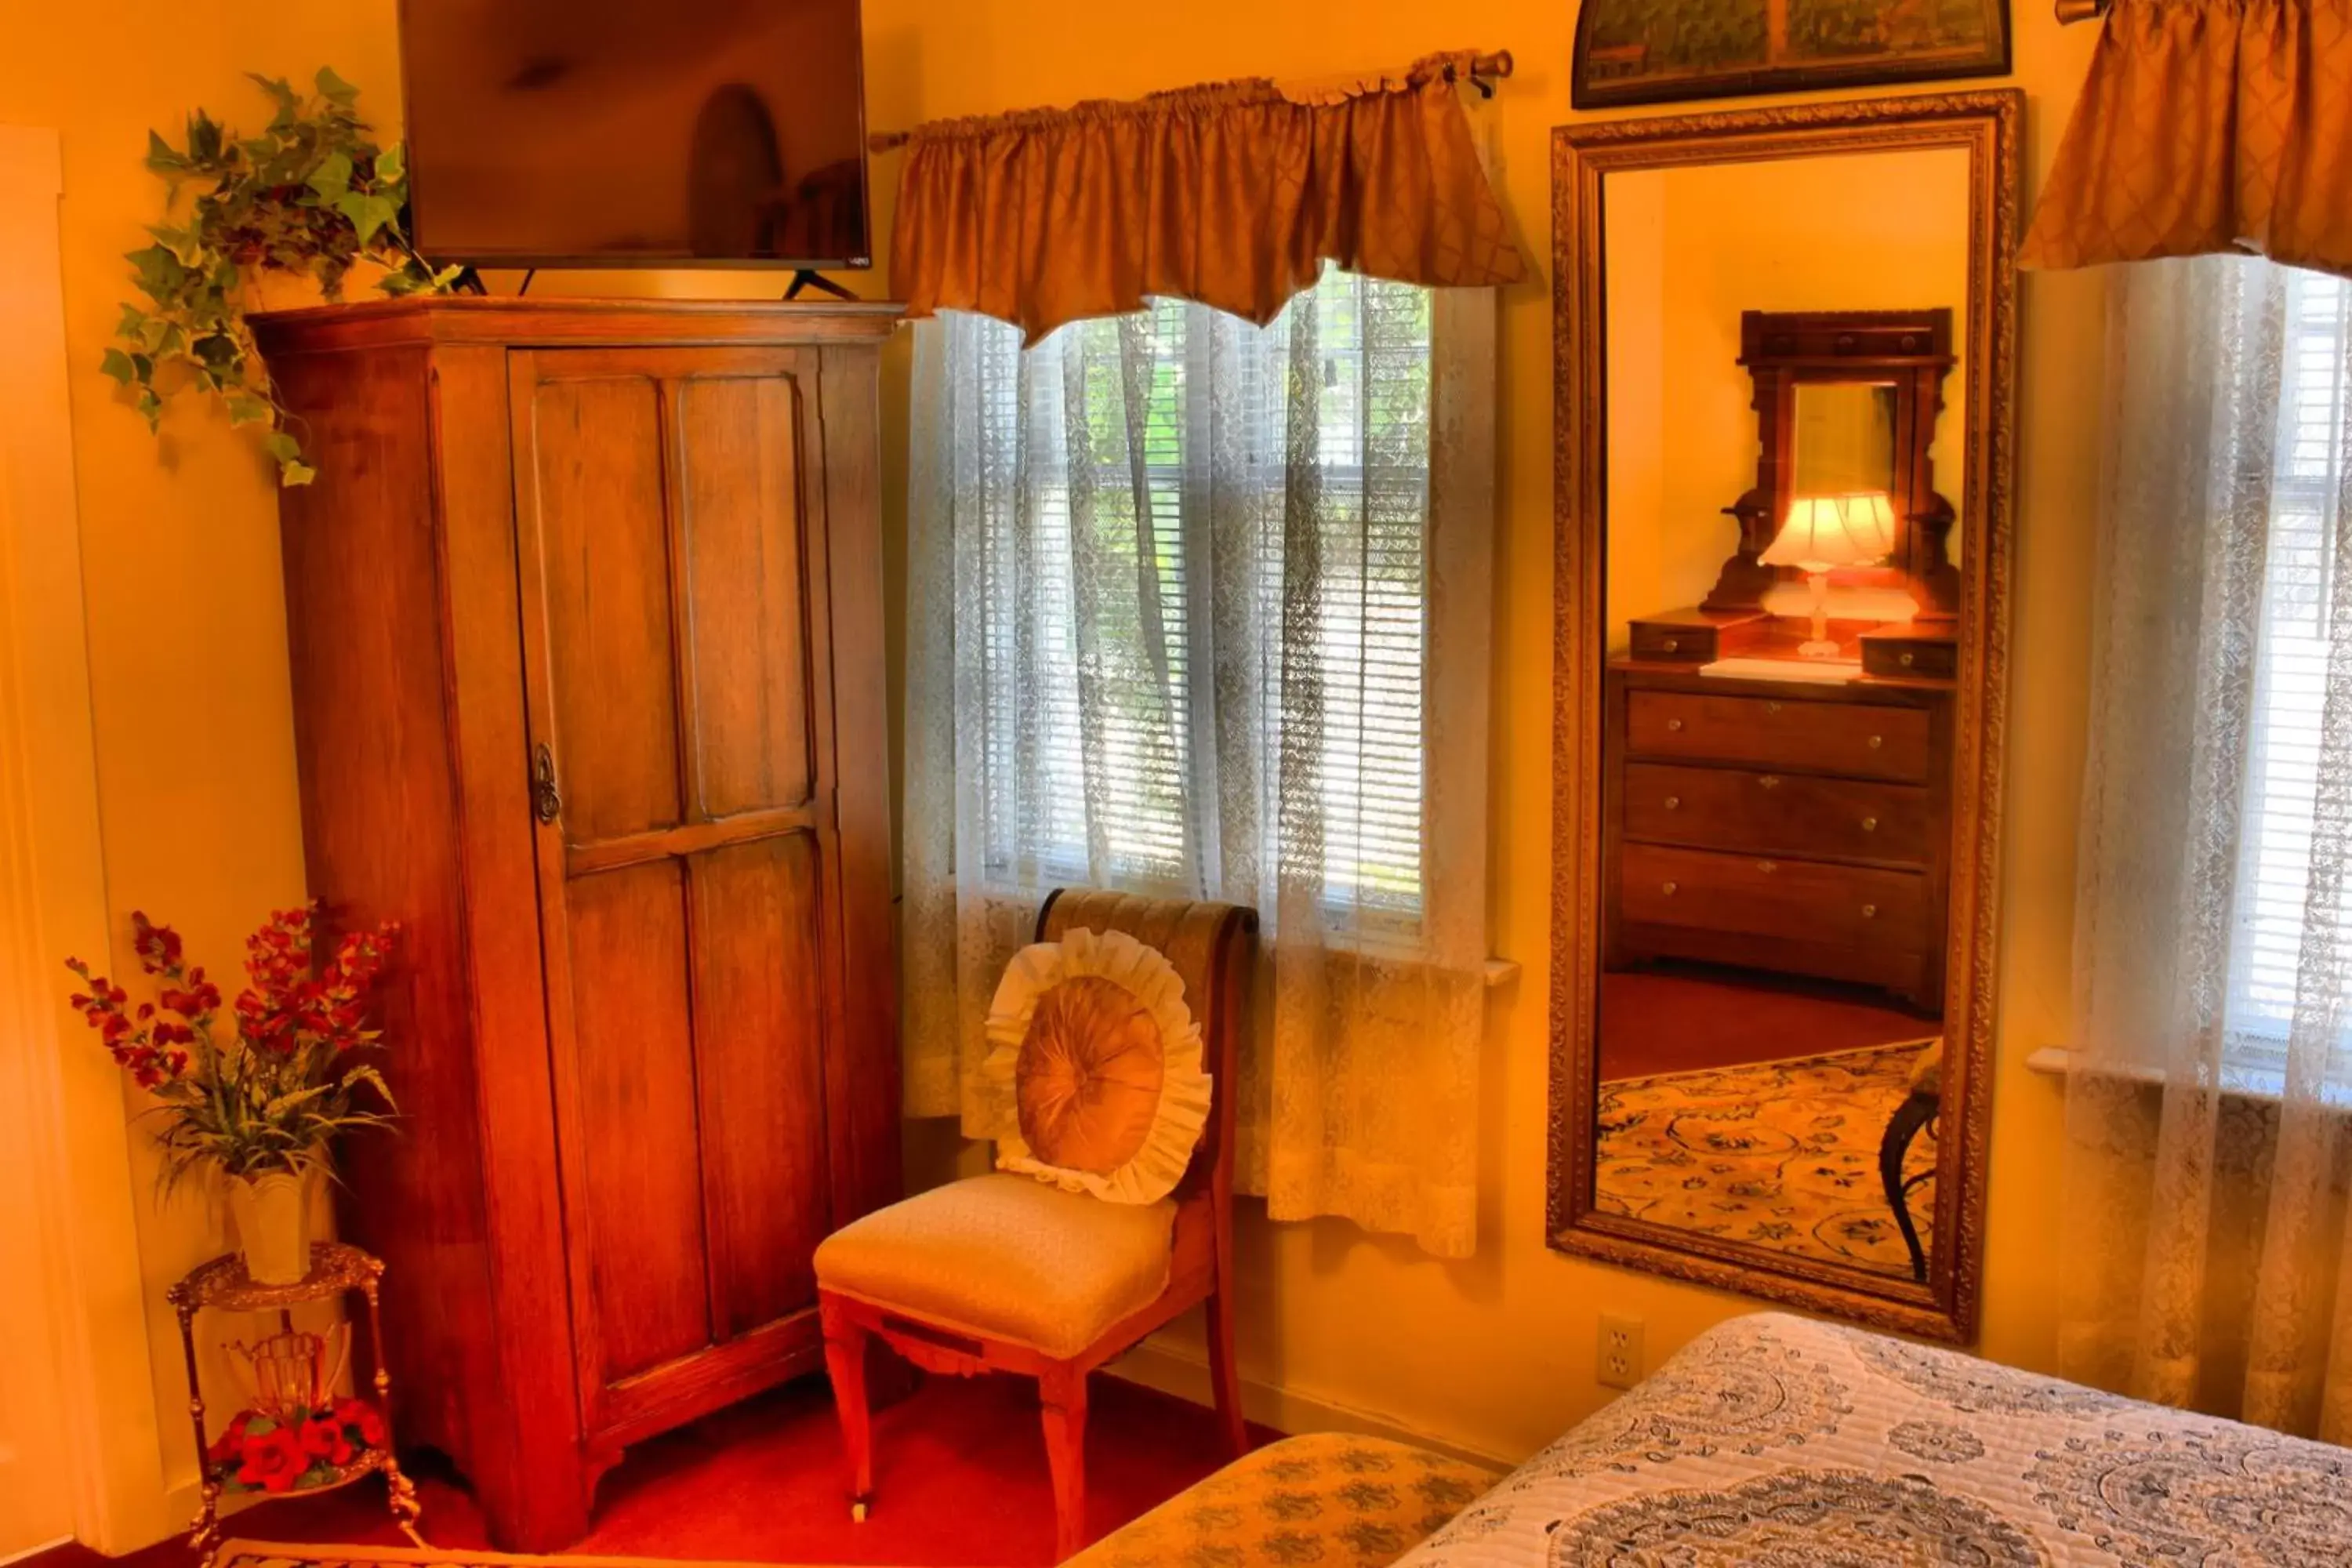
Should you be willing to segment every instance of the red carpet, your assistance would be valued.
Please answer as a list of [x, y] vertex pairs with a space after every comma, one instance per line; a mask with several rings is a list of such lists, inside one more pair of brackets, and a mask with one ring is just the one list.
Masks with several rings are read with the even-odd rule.
[[1663, 963], [1639, 970], [1607, 973], [1601, 978], [1599, 1078], [1610, 1081], [1847, 1050], [1914, 1039], [1936, 1032], [1936, 1019], [1901, 1007], [1888, 993], [1872, 988], [1693, 964]]
[[[828, 1387], [821, 1379], [804, 1380], [638, 1447], [603, 1482], [592, 1531], [573, 1551], [698, 1559], [1020, 1568], [1053, 1563], [1052, 1504], [1034, 1384], [1007, 1377], [927, 1379], [914, 1395], [876, 1416], [877, 1506], [866, 1524], [850, 1521]], [[1093, 1378], [1087, 1448], [1089, 1524], [1096, 1535], [1108, 1532], [1219, 1468], [1225, 1460], [1211, 1411], [1110, 1377]], [[371, 1479], [341, 1492], [257, 1504], [226, 1521], [231, 1538], [406, 1545], [387, 1521], [381, 1484]], [[423, 1531], [435, 1545], [486, 1545], [480, 1517], [463, 1490], [425, 1476]], [[189, 1556], [176, 1541], [120, 1561], [132, 1568], [184, 1568]], [[62, 1568], [109, 1561], [80, 1551], [34, 1559], [40, 1568]]]

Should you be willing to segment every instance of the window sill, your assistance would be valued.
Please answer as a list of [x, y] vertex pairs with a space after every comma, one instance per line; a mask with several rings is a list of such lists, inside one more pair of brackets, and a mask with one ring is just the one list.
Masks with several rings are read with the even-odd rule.
[[[2221, 1088], [2224, 1097], [2256, 1103], [2281, 1103], [2286, 1099], [2284, 1075], [2258, 1068], [2241, 1068], [2227, 1075]], [[2065, 1047], [2045, 1047], [2032, 1053], [2026, 1059], [2026, 1068], [2042, 1076], [2063, 1079], [2076, 1070], [2076, 1053]], [[2106, 1076], [2160, 1089], [2166, 1083], [2166, 1074], [2159, 1068], [2136, 1064], [2108, 1065], [2102, 1068]], [[2352, 1110], [2352, 1083], [2329, 1083], [2320, 1091], [2323, 1102], [2336, 1109]]]

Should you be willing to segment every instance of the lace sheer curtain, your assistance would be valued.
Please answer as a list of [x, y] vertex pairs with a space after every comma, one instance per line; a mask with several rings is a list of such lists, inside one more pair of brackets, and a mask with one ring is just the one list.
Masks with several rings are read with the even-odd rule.
[[2115, 275], [2091, 763], [2079, 856], [2076, 1058], [2069, 1078], [2063, 1371], [2137, 1395], [2341, 1441], [2352, 1438], [2352, 1244], [2347, 1229], [2352, 1096], [2352, 383], [2347, 284], [2253, 258], [2203, 258], [2123, 268]]
[[1066, 883], [1229, 900], [1255, 906], [1263, 922], [1256, 1024], [1242, 1066], [1238, 1178], [1280, 1220], [1336, 1214], [1453, 1257], [1474, 1249], [1478, 1063], [1485, 1013], [1487, 701], [1493, 507], [1494, 300], [1490, 290], [1431, 290], [1330, 272], [1265, 329], [1180, 300], [1062, 329], [1025, 353], [1015, 327], [954, 311], [917, 325], [910, 510], [904, 963], [908, 1113], [959, 1116], [968, 1137], [993, 1137], [1007, 1118], [978, 1074], [988, 998], [1047, 889]]

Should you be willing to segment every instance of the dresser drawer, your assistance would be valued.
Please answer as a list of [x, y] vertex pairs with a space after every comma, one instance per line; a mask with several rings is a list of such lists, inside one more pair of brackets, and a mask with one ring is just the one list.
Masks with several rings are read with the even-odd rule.
[[1926, 877], [1916, 873], [1629, 843], [1621, 847], [1618, 881], [1622, 917], [1630, 921], [1900, 952], [1922, 952], [1926, 944], [1927, 904]]
[[1949, 636], [1932, 636], [1909, 627], [1863, 633], [1858, 640], [1864, 672], [1878, 677], [1943, 679], [1954, 679], [1958, 670], [1958, 644]]
[[1741, 769], [1629, 763], [1622, 771], [1622, 832], [1627, 839], [1767, 855], [1791, 855], [1925, 865], [1933, 858], [1931, 792], [1923, 786]]
[[1931, 746], [1930, 715], [1922, 709], [1828, 700], [1635, 690], [1628, 693], [1626, 742], [1630, 754], [1670, 760], [1701, 760], [1916, 783], [1928, 779]]

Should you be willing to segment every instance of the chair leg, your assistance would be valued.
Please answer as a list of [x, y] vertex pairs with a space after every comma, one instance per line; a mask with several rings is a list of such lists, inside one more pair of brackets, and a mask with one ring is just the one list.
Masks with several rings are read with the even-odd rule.
[[1050, 1368], [1039, 1377], [1045, 1436], [1055, 1503], [1055, 1562], [1074, 1556], [1087, 1542], [1084, 1454], [1087, 1389], [1086, 1372], [1066, 1363]]
[[1234, 1307], [1228, 1277], [1221, 1275], [1219, 1286], [1208, 1301], [1208, 1349], [1214, 1402], [1227, 1446], [1234, 1458], [1240, 1458], [1250, 1450], [1242, 1405], [1240, 1378], [1234, 1346]]
[[841, 1428], [850, 1480], [852, 1520], [863, 1523], [872, 1503], [871, 1425], [866, 1384], [869, 1333], [830, 1298], [821, 1298], [821, 1319], [827, 1366]]

